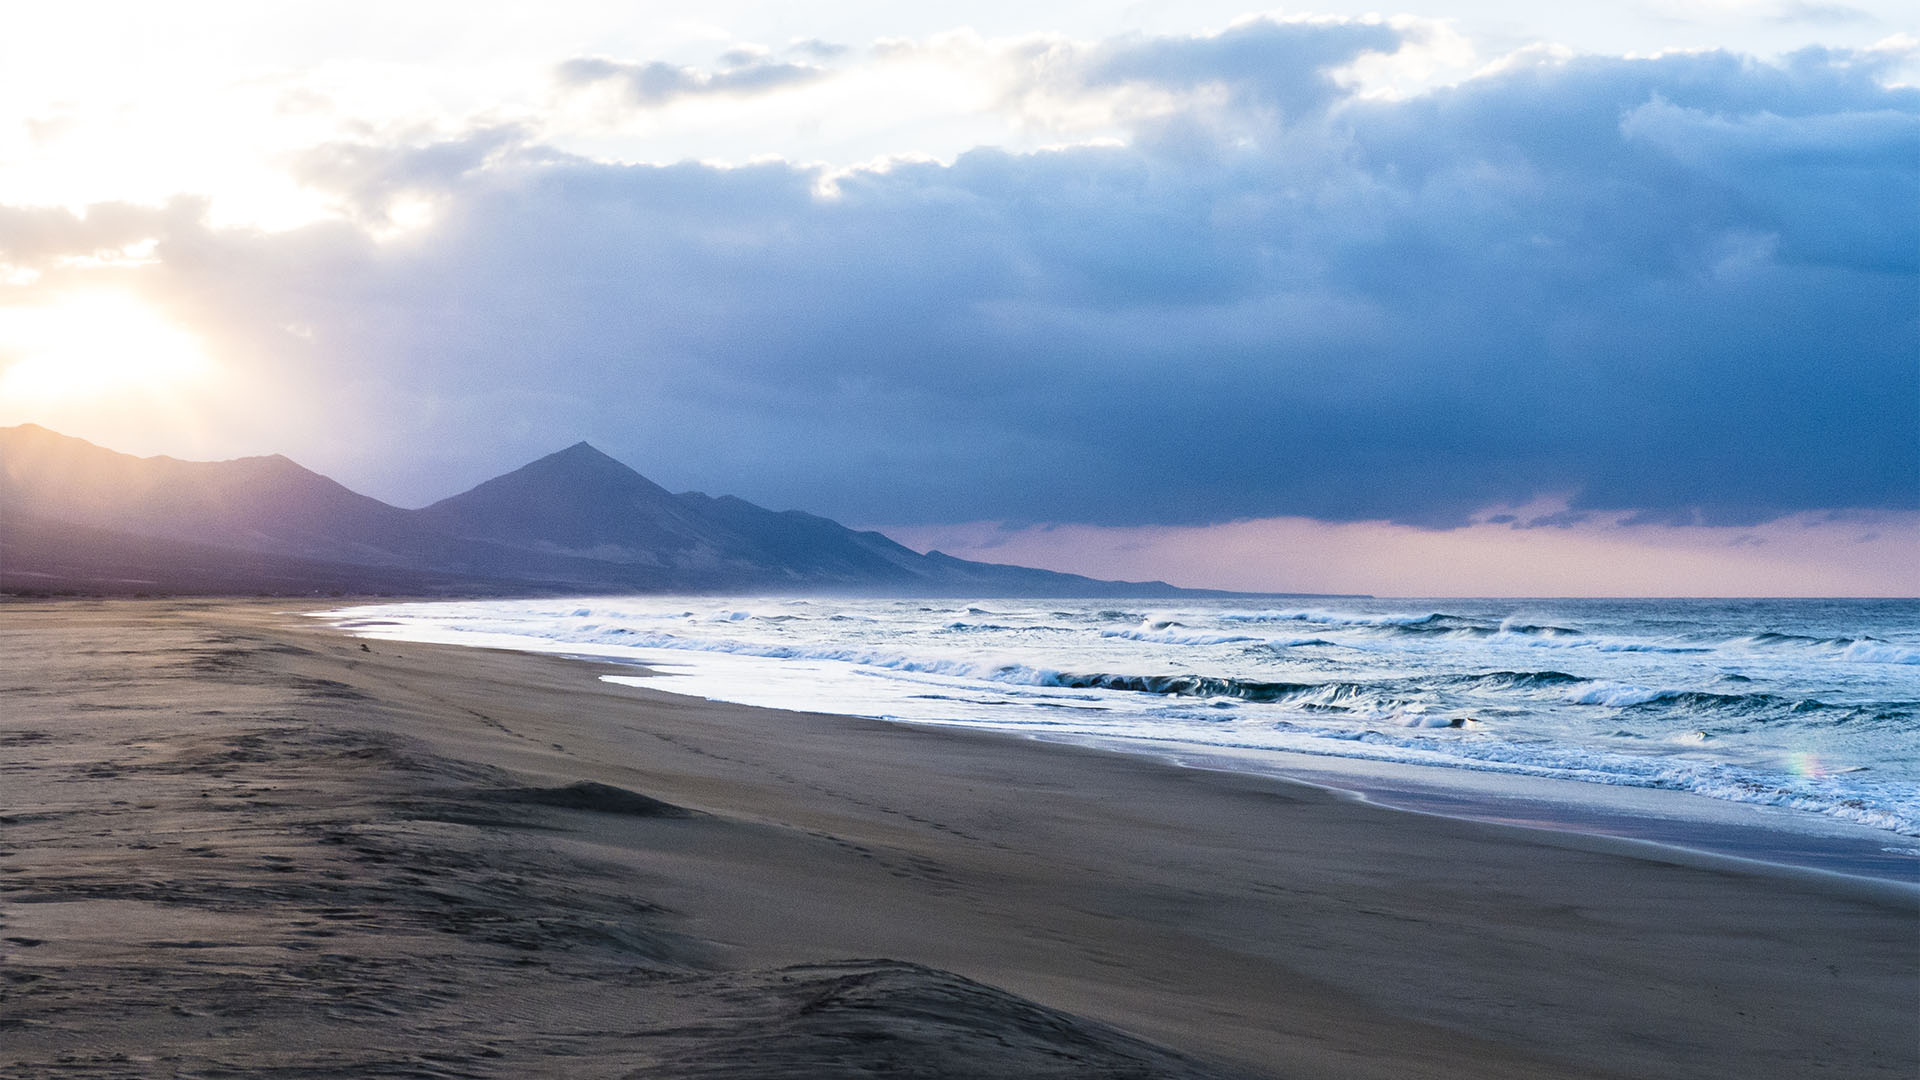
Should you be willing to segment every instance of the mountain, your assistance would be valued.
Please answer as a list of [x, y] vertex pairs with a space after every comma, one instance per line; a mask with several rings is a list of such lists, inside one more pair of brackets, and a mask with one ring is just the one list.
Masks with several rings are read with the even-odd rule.
[[[196, 463], [165, 457], [137, 458], [29, 424], [0, 430], [0, 541], [11, 535], [16, 551], [0, 554], [0, 570], [9, 580], [26, 570], [27, 527], [40, 537], [54, 523], [95, 529], [93, 549], [105, 556], [107, 533], [142, 539], [127, 549], [126, 558], [172, 564], [183, 551], [208, 548], [285, 561], [267, 576], [290, 575], [293, 580], [340, 580], [350, 567], [377, 569], [385, 573], [357, 575], [388, 590], [482, 588], [500, 590], [521, 583], [560, 588], [605, 577], [590, 561], [534, 557], [505, 547], [453, 538], [419, 520], [416, 514], [358, 494], [279, 455]], [[154, 540], [189, 545], [160, 556]], [[333, 568], [315, 576], [315, 564]]]
[[366, 497], [278, 455], [209, 463], [124, 455], [33, 425], [0, 429], [0, 590], [22, 591], [251, 593], [362, 592], [437, 595], [585, 592], [827, 591], [910, 595], [1169, 596], [1192, 593], [1158, 582], [1126, 583], [914, 552], [876, 532], [854, 531], [828, 519], [797, 511], [774, 512], [733, 497], [671, 492], [583, 442], [419, 510], [406, 510]]
[[931, 576], [924, 557], [874, 532], [856, 532], [824, 518], [797, 511], [776, 513], [731, 496], [716, 498], [695, 492], [674, 495], [584, 441], [417, 512], [422, 520], [449, 534], [549, 554], [594, 559], [618, 564], [659, 568], [687, 582], [826, 585], [860, 588], [924, 584]]
[[33, 424], [0, 430], [0, 506], [41, 518], [160, 538], [289, 556], [370, 565], [404, 565], [445, 556], [446, 537], [421, 528], [407, 512], [358, 494], [279, 455], [214, 462], [181, 461], [168, 457], [139, 458], [115, 453]]
[[401, 568], [345, 564], [138, 535], [20, 515], [9, 510], [0, 514], [0, 593], [51, 595], [138, 595], [161, 594], [226, 595], [285, 595], [366, 593], [396, 595], [510, 594], [524, 589], [509, 581], [486, 582], [469, 575], [451, 575]]

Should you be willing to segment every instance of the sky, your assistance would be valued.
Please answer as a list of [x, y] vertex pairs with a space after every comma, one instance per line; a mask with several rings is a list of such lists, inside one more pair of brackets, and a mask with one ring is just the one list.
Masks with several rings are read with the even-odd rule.
[[1920, 22], [1906, 3], [1730, 0], [1552, 5], [1459, 2], [1251, 9], [1237, 3], [703, 3], [67, 3], [11, 14], [0, 60], [0, 424], [34, 422], [125, 452], [208, 459], [277, 452], [396, 505], [421, 506], [583, 438], [663, 484], [809, 510], [950, 554], [1197, 586], [1414, 595], [1914, 595], [1920, 592]]

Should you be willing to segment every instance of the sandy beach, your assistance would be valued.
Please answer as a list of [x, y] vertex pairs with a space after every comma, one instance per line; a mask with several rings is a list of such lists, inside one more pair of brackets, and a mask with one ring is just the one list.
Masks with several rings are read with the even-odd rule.
[[296, 614], [287, 601], [10, 602], [0, 610], [0, 1077], [104, 1076], [1033, 1077], [1913, 1077], [1920, 1068], [1920, 901], [1894, 885], [1718, 861], [1588, 837], [1393, 811], [1302, 785], [984, 734], [720, 705], [599, 682], [606, 665], [506, 652], [359, 641]]

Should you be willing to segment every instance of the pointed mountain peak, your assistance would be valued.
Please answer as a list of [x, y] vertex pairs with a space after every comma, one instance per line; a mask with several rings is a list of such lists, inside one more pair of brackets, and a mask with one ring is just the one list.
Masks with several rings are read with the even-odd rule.
[[530, 464], [548, 462], [574, 464], [591, 463], [600, 464], [609, 463], [620, 465], [618, 461], [583, 439], [563, 449], [541, 457]]
[[539, 479], [543, 482], [591, 480], [601, 484], [638, 485], [647, 489], [661, 491], [658, 487], [635, 470], [583, 440], [565, 448], [540, 458], [498, 479], [520, 476]]
[[443, 525], [456, 523], [465, 535], [488, 535], [494, 527], [493, 522], [513, 522], [514, 534], [531, 531], [542, 520], [564, 533], [596, 532], [597, 528], [586, 524], [608, 516], [631, 512], [636, 504], [654, 505], [672, 499], [669, 493], [626, 465], [582, 440], [423, 510], [429, 518], [444, 518]]

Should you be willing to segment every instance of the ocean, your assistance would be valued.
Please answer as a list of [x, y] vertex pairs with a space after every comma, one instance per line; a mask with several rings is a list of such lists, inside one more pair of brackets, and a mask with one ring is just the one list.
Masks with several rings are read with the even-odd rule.
[[972, 601], [806, 597], [623, 597], [385, 604], [322, 613], [339, 626], [370, 637], [517, 648], [631, 662], [645, 669], [610, 680], [720, 701], [1002, 731], [1140, 752], [1218, 768], [1356, 778], [1354, 789], [1393, 787], [1379, 778], [1420, 776], [1419, 787], [1487, 793], [1496, 779], [1549, 781], [1563, 804], [1624, 789], [1679, 792], [1724, 804], [1770, 808], [1773, 828], [1845, 826], [1854, 848], [1881, 837], [1879, 875], [1903, 877], [1920, 867], [1920, 600], [1384, 600]]

